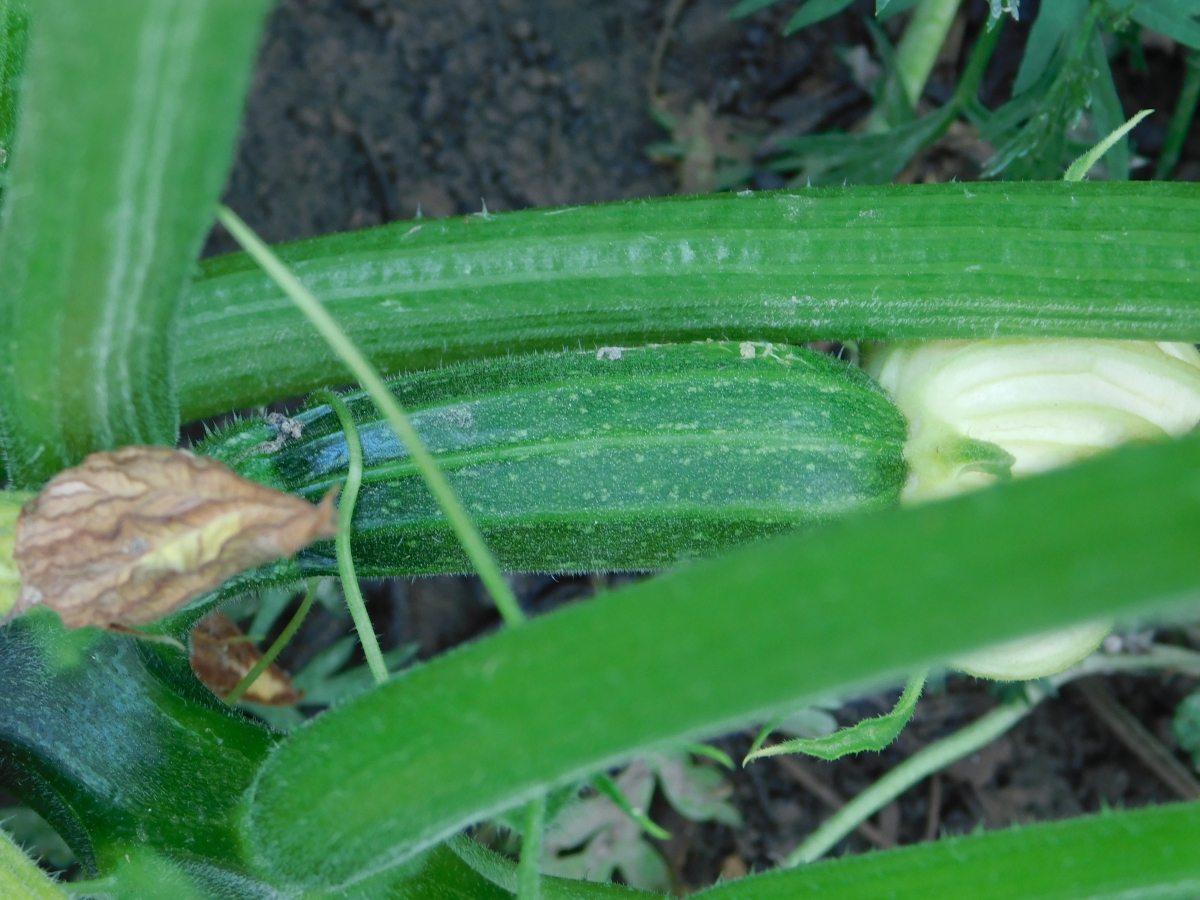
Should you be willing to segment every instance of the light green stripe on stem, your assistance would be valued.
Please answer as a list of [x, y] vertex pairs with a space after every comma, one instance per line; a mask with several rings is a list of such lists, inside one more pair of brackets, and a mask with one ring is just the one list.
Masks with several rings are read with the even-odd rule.
[[[1195, 214], [1200, 185], [1177, 182], [1001, 183], [832, 188], [676, 197], [593, 206], [406, 222], [277, 247], [276, 251], [328, 308], [373, 365], [388, 373], [532, 351], [669, 343], [715, 338], [800, 343], [819, 340], [975, 339], [1025, 336], [1200, 342], [1200, 221]], [[245, 253], [203, 260], [182, 312], [177, 373], [182, 416], [189, 421], [305, 393], [355, 379], [290, 299]]]
[[347, 442], [348, 460], [347, 476], [339, 504], [338, 532], [335, 541], [337, 563], [344, 596], [356, 628], [370, 670], [377, 685], [385, 682], [389, 676], [359, 585], [353, 561], [351, 545], [353, 515], [363, 477], [363, 454], [356, 424], [348, 408], [341, 398], [329, 391], [321, 391], [313, 397], [328, 404], [338, 418]]
[[445, 478], [419, 436], [375, 369], [358, 350], [318, 300], [232, 210], [220, 205], [217, 215], [222, 223], [242, 246], [304, 313], [369, 394], [407, 449], [457, 536], [506, 623], [514, 626], [526, 621], [515, 597], [454, 490]]
[[972, 724], [929, 746], [908, 759], [845, 805], [810, 836], [785, 859], [784, 866], [791, 867], [812, 862], [818, 859], [875, 812], [923, 779], [988, 744], [1006, 732], [1032, 709], [1031, 703], [1023, 698], [999, 707]]
[[299, 608], [282, 632], [251, 670], [242, 678], [225, 700], [228, 705], [234, 706], [254, 684], [266, 669], [271, 665], [294, 636], [305, 619], [312, 606], [316, 596], [318, 582], [315, 578], [309, 582], [306, 593]]

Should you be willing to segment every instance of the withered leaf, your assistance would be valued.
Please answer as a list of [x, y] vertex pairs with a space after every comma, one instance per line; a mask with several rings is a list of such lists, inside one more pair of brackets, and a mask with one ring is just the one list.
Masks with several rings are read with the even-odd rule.
[[319, 506], [240, 478], [219, 462], [184, 451], [155, 447], [129, 447], [88, 456], [80, 466], [58, 473], [23, 510], [17, 522], [15, 556], [22, 584], [14, 614], [40, 603], [56, 611], [67, 627], [135, 626], [157, 620], [244, 570], [291, 555], [313, 541], [336, 535], [334, 492], [328, 493]]
[[[197, 678], [224, 700], [260, 660], [263, 655], [246, 636], [235, 622], [220, 612], [213, 612], [201, 619], [192, 630], [190, 665]], [[273, 662], [258, 677], [242, 696], [248, 702], [272, 706], [293, 706], [304, 696], [293, 684], [289, 676]]]

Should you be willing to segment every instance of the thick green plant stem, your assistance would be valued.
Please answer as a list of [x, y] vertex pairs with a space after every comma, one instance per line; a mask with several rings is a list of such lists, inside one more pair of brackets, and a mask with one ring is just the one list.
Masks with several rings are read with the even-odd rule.
[[[376, 367], [393, 372], [531, 350], [613, 346], [712, 338], [798, 342], [828, 339], [977, 338], [1020, 335], [1200, 341], [1200, 187], [1188, 183], [1096, 183], [1079, 184], [1027, 183], [805, 189], [740, 196], [732, 193], [405, 223], [282, 246], [278, 255], [323, 302]], [[204, 261], [182, 311], [178, 373], [182, 416], [188, 421], [355, 379], [278, 286], [247, 256], [238, 254]]]
[[[282, 885], [331, 888], [393, 866], [496, 811], [521, 805], [539, 792], [574, 783], [648, 751], [742, 728], [851, 685], [863, 688], [979, 647], [1088, 620], [1165, 610], [1200, 592], [1193, 550], [1200, 537], [1200, 437], [1157, 445], [1127, 447], [1070, 468], [1018, 480], [942, 502], [880, 513], [747, 547], [538, 617], [522, 628], [503, 630], [436, 659], [323, 715], [295, 734], [267, 760], [245, 801], [242, 833], [257, 872]], [[325, 821], [339, 821], [339, 850], [329, 855]]]
[[518, 871], [518, 881], [517, 900], [541, 900], [541, 877], [539, 868], [540, 864], [542, 837], [545, 826], [546, 800], [543, 794], [527, 804]]
[[961, 0], [920, 0], [897, 48], [895, 58], [896, 74], [911, 105], [915, 107], [921, 96], [956, 16]]
[[20, 80], [24, 65], [27, 37], [26, 0], [0, 0], [0, 171], [4, 171], [12, 151], [16, 128]]
[[4, 831], [0, 828], [0, 895], [8, 900], [66, 900], [67, 896], [15, 843]]
[[894, 768], [835, 813], [786, 858], [784, 865], [790, 867], [812, 862], [818, 859], [859, 825], [905, 791], [925, 778], [988, 744], [1006, 732], [1032, 709], [1029, 700], [1022, 698], [997, 708], [974, 723], [923, 749]]
[[[51, 611], [29, 612], [0, 629], [0, 694], [5, 698], [0, 723], [0, 751], [5, 781], [65, 839], [88, 875], [107, 874], [131, 846], [150, 846], [163, 852], [237, 862], [239, 855], [235, 808], [276, 737], [224, 704], [197, 680], [177, 650], [93, 629], [66, 630]], [[131, 761], [136, 761], [136, 778], [131, 778]]]
[[941, 839], [884, 852], [862, 854], [790, 869], [779, 869], [719, 885], [694, 895], [697, 900], [791, 900], [816, 896], [824, 900], [894, 900], [899, 897], [933, 900], [1010, 900], [1035, 897], [1039, 900], [1134, 900], [1190, 900], [1200, 895], [1200, 855], [1194, 851], [1200, 843], [1200, 803], [1156, 805], [1133, 811], [1108, 812], [1065, 820]]
[[220, 221], [306, 316], [340, 359], [352, 372], [372, 398], [408, 451], [453, 529], [502, 616], [509, 625], [520, 625], [525, 618], [511, 590], [487, 548], [477, 528], [407, 417], [376, 371], [316, 297], [287, 267], [231, 210], [223, 206], [217, 211]]
[[117, 4], [86, 0], [31, 0], [28, 52], [21, 87], [20, 122], [8, 174], [0, 236], [0, 414], [10, 477], [17, 486], [32, 487], [93, 451], [129, 444], [174, 444], [178, 430], [178, 402], [174, 371], [181, 295], [211, 223], [212, 210], [226, 178], [267, 0], [126, 0]]
[[235, 705], [279, 655], [298, 631], [315, 601], [319, 582], [314, 579], [309, 582], [305, 595], [298, 609], [281, 633], [250, 671], [242, 678], [231, 693], [225, 698], [225, 702], [231, 706]]
[[1155, 180], [1170, 180], [1174, 172], [1191, 127], [1200, 93], [1200, 51], [1192, 50], [1188, 55], [1180, 95], [1173, 113], [1154, 174]]
[[363, 477], [363, 452], [356, 424], [347, 406], [339, 396], [330, 391], [318, 392], [317, 398], [329, 405], [337, 417], [346, 438], [348, 455], [348, 469], [347, 476], [339, 501], [338, 533], [335, 541], [337, 561], [344, 596], [361, 643], [368, 666], [377, 685], [385, 682], [389, 675], [359, 584], [354, 564], [351, 545], [354, 512]]

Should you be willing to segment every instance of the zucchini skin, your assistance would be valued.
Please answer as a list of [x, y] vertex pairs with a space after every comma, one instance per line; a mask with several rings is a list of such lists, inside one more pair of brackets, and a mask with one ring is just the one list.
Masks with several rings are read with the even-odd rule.
[[[510, 357], [428, 371], [388, 383], [476, 521], [502, 568], [527, 571], [651, 570], [793, 528], [896, 502], [904, 482], [906, 422], [883, 392], [861, 371], [821, 353], [780, 344], [703, 343]], [[469, 562], [401, 445], [363, 392], [344, 397], [357, 423], [364, 453], [364, 478], [354, 517], [353, 553], [361, 575], [413, 575], [470, 571]], [[304, 434], [276, 449], [262, 444], [275, 436], [263, 420], [240, 423], [197, 448], [253, 480], [313, 500], [346, 477], [346, 440], [329, 406], [316, 404], [296, 415]], [[336, 573], [332, 542], [321, 542], [296, 556], [300, 575]]]

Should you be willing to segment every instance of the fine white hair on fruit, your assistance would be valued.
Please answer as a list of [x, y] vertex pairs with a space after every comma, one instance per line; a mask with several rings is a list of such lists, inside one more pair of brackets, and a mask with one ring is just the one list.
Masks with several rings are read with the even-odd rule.
[[[905, 453], [910, 472], [902, 499], [908, 503], [950, 496], [993, 483], [998, 479], [1043, 472], [1130, 442], [1183, 435], [1200, 424], [1200, 352], [1191, 344], [1101, 340], [1007, 339], [984, 341], [904, 342], [867, 346], [862, 365], [889, 392], [910, 424]], [[1093, 623], [996, 647], [952, 661], [959, 669], [1000, 681], [1043, 677], [1068, 668], [1097, 648], [1110, 629], [1110, 623]]]

